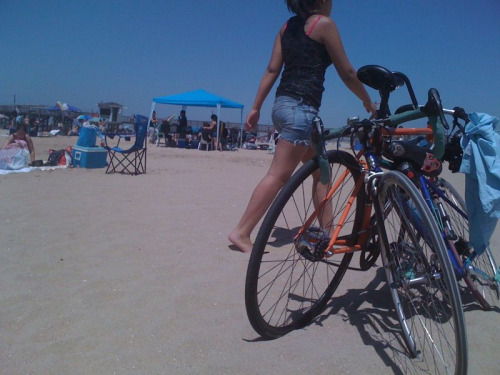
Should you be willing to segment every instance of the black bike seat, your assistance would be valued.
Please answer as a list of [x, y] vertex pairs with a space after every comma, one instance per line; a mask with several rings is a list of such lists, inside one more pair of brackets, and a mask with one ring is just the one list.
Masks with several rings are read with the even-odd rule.
[[387, 91], [391, 92], [400, 87], [404, 85], [404, 80], [397, 76], [387, 69], [381, 66], [377, 65], [367, 65], [360, 68], [357, 73], [358, 79], [364, 84], [376, 90], [383, 91]]

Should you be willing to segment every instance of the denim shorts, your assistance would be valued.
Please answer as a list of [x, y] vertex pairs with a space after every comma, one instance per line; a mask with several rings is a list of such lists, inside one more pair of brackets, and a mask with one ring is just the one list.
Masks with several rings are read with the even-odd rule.
[[296, 144], [300, 144], [305, 146], [309, 146], [311, 142], [311, 137], [313, 124], [313, 120], [318, 113], [318, 110], [311, 106], [303, 104], [301, 100], [294, 99], [286, 96], [281, 96], [276, 98], [272, 111], [272, 119], [275, 129], [280, 133], [279, 138]]

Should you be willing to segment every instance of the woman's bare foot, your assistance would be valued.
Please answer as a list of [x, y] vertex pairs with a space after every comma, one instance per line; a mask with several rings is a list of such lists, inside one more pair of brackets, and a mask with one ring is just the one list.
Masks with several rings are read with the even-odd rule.
[[229, 235], [228, 237], [229, 241], [235, 245], [241, 252], [246, 253], [251, 253], [253, 245], [249, 237], [243, 237], [235, 230], [233, 230]]

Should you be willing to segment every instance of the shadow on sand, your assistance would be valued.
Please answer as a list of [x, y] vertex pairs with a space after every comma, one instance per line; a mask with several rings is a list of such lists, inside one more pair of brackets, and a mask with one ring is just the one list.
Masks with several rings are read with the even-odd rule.
[[[323, 312], [309, 324], [323, 326], [323, 322], [333, 315], [340, 315], [344, 321], [349, 323], [357, 329], [364, 344], [372, 347], [386, 366], [392, 369], [393, 373], [398, 375], [419, 374], [419, 370], [413, 364], [406, 348], [399, 322], [396, 315], [392, 299], [386, 281], [383, 268], [378, 266], [373, 279], [364, 289], [350, 289], [343, 295], [334, 295]], [[463, 308], [465, 312], [481, 310], [480, 306], [476, 303], [471, 295], [466, 290], [462, 289]], [[258, 342], [266, 339], [257, 338], [252, 340], [244, 340], [251, 342]]]

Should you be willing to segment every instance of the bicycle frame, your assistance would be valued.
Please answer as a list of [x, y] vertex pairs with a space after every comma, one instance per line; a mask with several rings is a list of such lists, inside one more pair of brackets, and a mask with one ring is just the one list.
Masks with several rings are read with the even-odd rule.
[[[333, 229], [330, 240], [325, 250], [325, 257], [329, 257], [336, 254], [351, 253], [363, 250], [366, 245], [371, 233], [371, 220], [373, 207], [371, 196], [372, 196], [371, 189], [367, 187], [366, 194], [368, 200], [365, 204], [363, 219], [361, 228], [357, 235], [358, 239], [353, 243], [345, 238], [339, 238], [339, 234], [344, 226], [349, 215], [355, 199], [363, 185], [371, 186], [371, 179], [375, 178], [382, 170], [379, 164], [379, 160], [375, 153], [370, 146], [371, 140], [369, 135], [365, 135], [362, 141], [362, 148], [355, 156], [363, 173], [361, 175], [354, 188], [342, 213], [338, 222]], [[329, 190], [326, 195], [303, 225], [299, 230], [294, 239], [297, 241], [319, 216], [319, 214], [329, 201], [335, 194], [339, 187], [343, 185], [350, 172], [346, 171], [343, 175], [338, 178]], [[385, 136], [424, 135], [428, 137], [432, 137], [433, 131], [431, 128], [391, 128], [379, 127], [379, 133], [374, 137]], [[402, 115], [398, 115], [391, 117], [391, 123], [396, 124], [419, 118], [426, 117], [420, 110], [414, 110]], [[317, 155], [321, 158], [324, 151], [323, 129], [314, 129], [320, 137], [317, 141]], [[331, 138], [338, 136], [338, 134], [334, 134]], [[322, 126], [322, 124], [318, 124], [315, 126]]]

